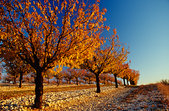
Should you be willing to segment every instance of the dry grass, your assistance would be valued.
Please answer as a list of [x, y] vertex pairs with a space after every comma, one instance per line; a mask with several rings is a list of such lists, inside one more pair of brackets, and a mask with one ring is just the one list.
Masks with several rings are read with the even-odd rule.
[[[14, 85], [10, 86], [0, 86], [0, 100], [3, 100], [8, 99], [12, 97], [16, 97], [28, 95], [32, 95], [36, 94], [34, 92], [35, 87], [33, 86], [26, 86], [28, 85], [21, 87], [23, 88], [18, 88], [18, 86], [13, 86]], [[93, 84], [91, 85], [77, 85], [79, 86], [75, 85], [60, 85], [62, 86], [52, 85], [44, 86], [44, 93], [51, 92], [69, 91], [84, 89], [93, 88], [97, 87]], [[102, 84], [101, 87], [103, 86]]]
[[157, 86], [160, 92], [164, 95], [165, 99], [164, 101], [166, 105], [167, 103], [168, 108], [169, 106], [169, 85], [161, 83], [157, 83]]
[[[8, 92], [9, 90], [10, 92], [13, 91], [21, 91], [30, 90], [34, 90], [35, 89], [35, 85], [33, 84], [26, 84], [22, 85], [22, 88], [17, 87], [20, 85], [16, 84], [17, 85], [9, 84], [2, 84], [1, 82], [0, 87], [0, 91], [6, 92], [4, 91]], [[44, 83], [44, 89], [54, 88], [63, 87], [61, 88], [66, 87], [68, 87], [77, 86], [72, 84], [70, 85], [58, 85], [60, 86], [54, 85], [45, 85]]]
[[165, 79], [167, 80], [161, 80], [161, 83], [165, 85], [169, 85], [169, 80]]
[[160, 83], [157, 84], [159, 90], [160, 90], [161, 93], [165, 95], [168, 100], [169, 100], [169, 85], [164, 84]]

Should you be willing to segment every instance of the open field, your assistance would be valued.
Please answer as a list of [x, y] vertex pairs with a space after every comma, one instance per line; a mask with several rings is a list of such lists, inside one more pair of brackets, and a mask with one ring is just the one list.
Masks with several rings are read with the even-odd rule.
[[[126, 88], [121, 86], [118, 88], [114, 88], [114, 86], [102, 86], [101, 89], [102, 93], [96, 93], [95, 90], [96, 90], [95, 85], [78, 85], [80, 86], [72, 85], [65, 85], [57, 86], [53, 85], [49, 86], [44, 86], [43, 105], [43, 110], [67, 110], [84, 111], [88, 110], [97, 111], [118, 110], [161, 110], [168, 111], [169, 109], [169, 102], [168, 93], [164, 93], [165, 91], [163, 90], [164, 86], [160, 86], [160, 84], [150, 84], [152, 85], [148, 85], [136, 87], [126, 87]], [[1, 86], [0, 89], [0, 110], [4, 111], [9, 110], [37, 110], [31, 108], [34, 102], [34, 86], [24, 86], [20, 89], [15, 86]], [[165, 86], [165, 90], [167, 86]]]
[[[34, 95], [35, 86], [33, 85], [29, 85], [31, 84], [27, 85], [28, 84], [22, 86], [24, 87], [21, 88], [18, 87], [18, 85], [5, 84], [1, 84], [0, 89], [0, 100], [3, 100], [8, 99], [12, 97], [15, 97], [29, 95]], [[75, 85], [58, 85], [60, 86], [54, 85], [44, 85], [44, 93], [51, 92], [67, 91], [78, 90], [82, 89], [95, 88], [95, 85], [77, 85], [79, 86]], [[102, 84], [101, 87], [103, 86]]]

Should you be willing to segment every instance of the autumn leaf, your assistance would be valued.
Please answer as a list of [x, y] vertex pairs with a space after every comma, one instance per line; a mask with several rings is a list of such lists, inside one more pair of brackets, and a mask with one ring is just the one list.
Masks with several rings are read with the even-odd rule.
[[113, 29], [113, 32], [116, 36], [117, 32], [116, 29]]

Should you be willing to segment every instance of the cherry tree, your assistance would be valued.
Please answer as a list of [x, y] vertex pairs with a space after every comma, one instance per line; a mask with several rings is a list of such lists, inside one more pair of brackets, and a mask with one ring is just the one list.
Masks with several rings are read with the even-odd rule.
[[135, 70], [132, 70], [131, 74], [130, 75], [130, 79], [129, 80], [131, 85], [137, 85], [137, 83], [139, 79], [140, 74], [139, 71]]
[[58, 69], [64, 65], [68, 67], [70, 62], [72, 67], [77, 66], [82, 63], [84, 59], [89, 59], [93, 57], [94, 51], [100, 45], [100, 41], [99, 34], [100, 36], [100, 31], [106, 28], [103, 23], [106, 19], [102, 16], [106, 13], [106, 9], [100, 10], [99, 7], [99, 2], [94, 2], [94, 3], [75, 0], [36, 0], [38, 1], [30, 0], [1, 0], [0, 3], [1, 14], [0, 15], [0, 43], [1, 48], [7, 51], [12, 50], [14, 54], [20, 57], [22, 61], [24, 61], [28, 64], [34, 69], [36, 73], [35, 80], [35, 101], [34, 108], [42, 108], [43, 82], [43, 74], [49, 69], [58, 66]]
[[102, 92], [100, 90], [100, 80], [99, 78], [100, 74], [107, 73], [113, 73], [113, 70], [119, 66], [119, 63], [122, 63], [126, 61], [128, 52], [125, 48], [121, 46], [118, 36], [116, 34], [116, 29], [114, 29], [114, 35], [111, 35], [113, 36], [109, 38], [110, 45], [104, 47], [104, 44], [95, 51], [95, 54], [92, 59], [93, 60], [87, 59], [86, 58], [83, 64], [81, 64], [81, 68], [85, 69], [89, 71], [94, 74], [96, 78], [96, 82], [97, 90], [96, 92], [98, 93]]

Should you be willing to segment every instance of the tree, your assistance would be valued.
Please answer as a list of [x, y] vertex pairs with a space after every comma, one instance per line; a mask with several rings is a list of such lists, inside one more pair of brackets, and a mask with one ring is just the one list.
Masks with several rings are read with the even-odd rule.
[[[81, 80], [83, 80], [83, 83], [86, 84], [87, 84], [87, 79], [88, 81], [87, 77], [83, 76], [82, 76]], [[88, 82], [88, 84], [89, 84], [89, 83]]]
[[130, 79], [129, 80], [131, 85], [137, 85], [138, 79], [139, 81], [139, 75], [140, 77], [139, 71], [133, 70], [132, 71], [130, 75]]
[[63, 74], [61, 73], [58, 73], [54, 74], [54, 76], [56, 80], [58, 87], [60, 84], [61, 82], [62, 84]]
[[49, 70], [47, 70], [44, 75], [44, 76], [48, 81], [48, 85], [50, 83], [50, 79], [54, 78], [53, 77], [53, 75], [51, 71]]
[[35, 73], [31, 73], [30, 75], [32, 75], [30, 77], [31, 83], [35, 83]]
[[105, 86], [107, 78], [107, 73], [105, 74], [101, 74], [100, 76], [101, 84], [102, 82]]
[[7, 75], [3, 76], [2, 80], [4, 80], [1, 82], [6, 83], [10, 83], [12, 80], [14, 82], [12, 77], [8, 75], [10, 74], [7, 73]]
[[55, 77], [57, 85], [59, 86], [62, 81], [64, 74], [61, 73], [63, 72], [58, 72], [54, 69], [52, 69], [48, 70], [49, 73]]
[[114, 77], [113, 77], [110, 75], [109, 75], [107, 80], [107, 84], [110, 84], [108, 83], [112, 84], [113, 81], [114, 83]]
[[105, 74], [101, 74], [100, 79], [101, 79], [103, 84], [109, 84], [109, 81], [112, 82], [111, 80], [113, 80], [110, 78], [114, 78], [109, 75], [111, 74], [106, 73]]
[[6, 70], [6, 71], [9, 75], [10, 77], [10, 75], [13, 76], [14, 80], [14, 82], [12, 83], [16, 84], [16, 79], [19, 75], [20, 76], [19, 79], [19, 86], [21, 89], [22, 85], [23, 75], [27, 74], [28, 73], [31, 71], [33, 71], [33, 69], [29, 66], [31, 65], [27, 64], [23, 61], [17, 56], [10, 52], [13, 52], [11, 51], [1, 50], [2, 53], [0, 57], [1, 57], [1, 61], [4, 62], [4, 66]]
[[69, 69], [62, 71], [62, 72], [64, 76], [64, 78], [67, 82], [67, 84], [71, 84], [72, 79], [74, 78], [71, 72], [71, 69]]
[[[125, 80], [130, 72], [131, 69], [129, 68], [129, 64], [130, 63], [132, 62], [130, 60], [129, 62], [129, 63], [125, 63], [126, 64], [122, 64], [121, 71], [120, 69], [117, 75], [119, 77], [123, 79], [123, 83], [125, 87], [126, 85]], [[116, 70], [116, 72], [117, 72], [117, 71]]]
[[116, 29], [112, 30], [114, 31], [114, 35], [109, 39], [110, 45], [109, 47], [104, 47], [103, 45], [96, 50], [92, 60], [86, 59], [82, 65], [81, 64], [81, 68], [83, 68], [93, 73], [94, 75], [95, 73], [96, 81], [97, 91], [95, 92], [100, 93], [100, 82], [99, 78], [100, 74], [112, 72], [112, 70], [116, 65], [117, 67], [117, 63], [123, 63], [126, 59], [127, 53], [128, 55], [127, 49], [126, 51], [124, 47], [121, 47], [118, 36], [116, 36]]
[[126, 79], [126, 84], [129, 85], [129, 82], [128, 82], [130, 78], [131, 72], [132, 74], [132, 69], [128, 68], [124, 70], [123, 75], [123, 83]]
[[[115, 87], [118, 88], [118, 82], [117, 77], [119, 77], [123, 75], [123, 71], [128, 68], [128, 64], [124, 64], [125, 61], [121, 61], [117, 62], [117, 63], [114, 68], [111, 69], [111, 73], [114, 75], [115, 83]], [[120, 80], [120, 82], [121, 82], [121, 81]]]
[[29, 73], [32, 69], [28, 64], [26, 64], [22, 63], [20, 66], [20, 68], [18, 68], [18, 71], [20, 75], [19, 82], [19, 87], [21, 88], [22, 87], [23, 75], [25, 75]]
[[94, 76], [94, 74], [88, 71], [87, 71], [84, 76], [85, 77], [87, 78], [88, 82], [88, 84], [91, 84], [93, 80]]
[[121, 80], [117, 80], [117, 83], [120, 85], [122, 85], [122, 81]]
[[107, 9], [99, 10], [99, 1], [92, 4], [91, 2], [86, 2], [75, 0], [54, 0], [50, 1], [46, 0], [39, 0], [35, 1], [31, 0], [23, 0], [19, 1], [15, 0], [1, 0], [0, 3], [1, 14], [0, 15], [0, 24], [1, 28], [0, 33], [0, 37], [1, 47], [8, 51], [9, 47], [14, 53], [16, 55], [20, 57], [24, 61], [31, 65], [36, 72], [35, 81], [35, 101], [34, 108], [42, 108], [43, 82], [43, 73], [49, 69], [53, 67], [58, 66], [68, 65], [68, 63], [72, 63], [72, 67], [77, 66], [82, 63], [84, 59], [92, 57], [95, 49], [100, 45], [98, 41], [100, 41], [99, 37], [100, 33], [99, 32], [104, 28], [108, 28], [103, 25], [104, 19], [103, 15], [104, 15]]
[[[82, 80], [84, 84], [87, 84], [88, 78], [85, 76], [88, 75], [86, 70], [82, 69], [81, 71], [82, 75], [80, 79]], [[89, 82], [88, 81], [88, 83], [89, 83]]]
[[80, 69], [69, 69], [70, 72], [73, 77], [74, 78], [75, 78], [76, 85], [80, 84], [79, 83], [79, 78], [82, 76], [81, 71]]
[[30, 75], [26, 75], [25, 77], [24, 75], [24, 81], [28, 83], [29, 83], [31, 78], [30, 79]]
[[6, 61], [5, 65], [3, 65], [4, 69], [6, 70], [7, 74], [8, 75], [6, 80], [9, 82], [9, 80], [13, 80], [13, 84], [16, 84], [16, 80], [18, 76], [19, 75], [15, 69], [17, 68], [16, 63], [16, 61], [14, 60], [12, 61], [11, 59], [10, 61]]

